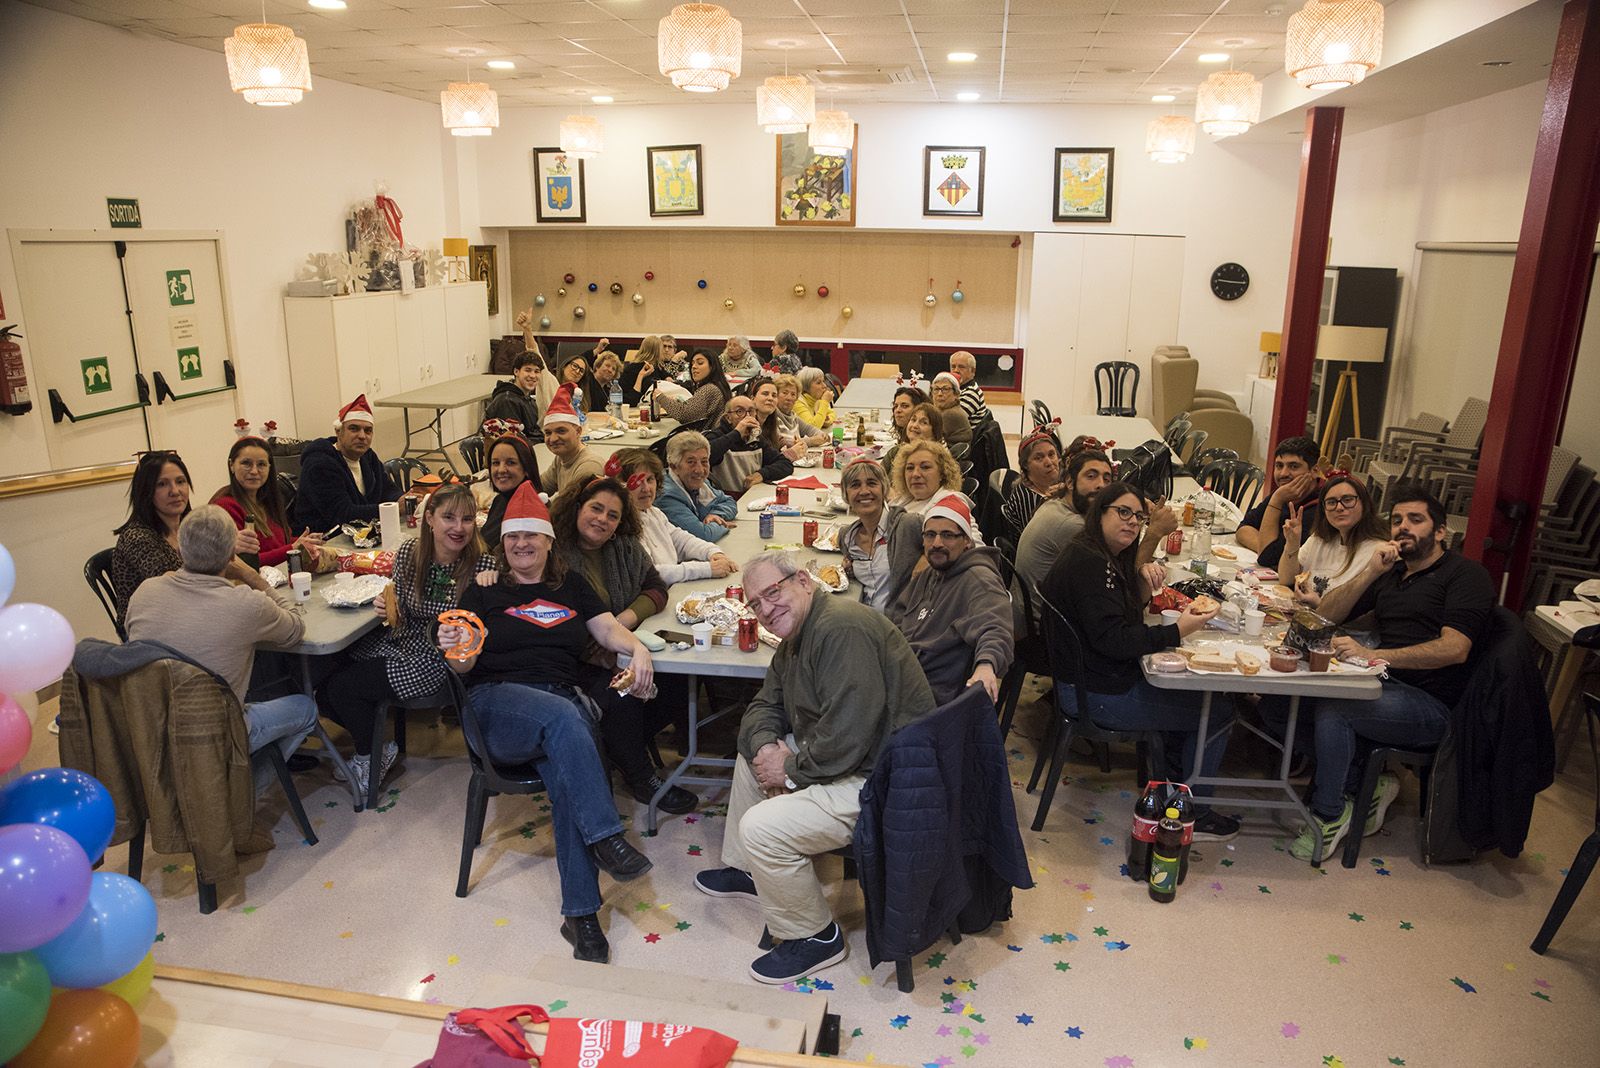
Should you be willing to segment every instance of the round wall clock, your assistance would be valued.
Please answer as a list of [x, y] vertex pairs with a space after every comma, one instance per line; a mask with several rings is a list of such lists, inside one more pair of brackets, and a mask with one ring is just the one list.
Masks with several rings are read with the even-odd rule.
[[1211, 273], [1210, 284], [1211, 290], [1217, 298], [1228, 301], [1237, 300], [1245, 294], [1249, 286], [1250, 280], [1248, 271], [1238, 263], [1228, 262], [1220, 265]]

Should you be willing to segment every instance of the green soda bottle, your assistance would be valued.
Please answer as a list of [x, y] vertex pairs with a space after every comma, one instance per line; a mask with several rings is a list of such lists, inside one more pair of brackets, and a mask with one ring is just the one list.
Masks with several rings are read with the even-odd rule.
[[1148, 890], [1150, 898], [1160, 903], [1171, 903], [1176, 897], [1181, 859], [1183, 829], [1178, 808], [1168, 807], [1158, 825], [1155, 841], [1151, 851], [1148, 881]]

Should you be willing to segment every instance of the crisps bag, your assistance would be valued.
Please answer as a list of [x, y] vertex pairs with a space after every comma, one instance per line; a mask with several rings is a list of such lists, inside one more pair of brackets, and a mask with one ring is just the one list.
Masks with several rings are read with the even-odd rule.
[[[686, 1025], [645, 1022], [550, 1017], [541, 1006], [515, 1005], [495, 1008], [461, 1010], [446, 1016], [434, 1056], [416, 1068], [514, 1068], [530, 1064], [543, 1068], [726, 1068], [737, 1048], [736, 1041], [718, 1032]], [[538, 1056], [529, 1045], [519, 1019], [525, 1016], [535, 1023], [549, 1023], [544, 1054]]]

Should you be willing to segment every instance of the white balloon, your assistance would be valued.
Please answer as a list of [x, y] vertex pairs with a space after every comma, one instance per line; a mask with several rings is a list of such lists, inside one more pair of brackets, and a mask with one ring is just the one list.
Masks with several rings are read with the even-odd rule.
[[15, 567], [14, 560], [4, 546], [0, 544], [0, 606], [5, 605], [14, 589], [15, 581]]
[[0, 609], [0, 691], [11, 693], [31, 692], [59, 679], [71, 661], [74, 650], [74, 637], [70, 623], [54, 609], [38, 604], [20, 603]]

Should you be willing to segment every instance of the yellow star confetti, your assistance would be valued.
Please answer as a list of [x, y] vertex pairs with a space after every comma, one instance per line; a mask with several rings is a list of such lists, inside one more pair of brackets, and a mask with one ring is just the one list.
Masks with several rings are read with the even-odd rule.
[[455, 965], [459, 963], [460, 959], [458, 955], [454, 954], [449, 954], [446, 959], [446, 965]]
[[353, 938], [353, 931], [345, 931], [340, 933], [338, 937], [342, 939], [348, 939]]
[[1095, 900], [1095, 894], [1091, 891], [1086, 891], [1081, 894], [1082, 900], [1089, 901]]
[[660, 910], [670, 910], [673, 906], [670, 904], [661, 904], [656, 907]]
[[1506, 962], [1504, 965], [1505, 970], [1510, 971], [1515, 971], [1517, 967], [1516, 963]]
[[859, 985], [870, 986], [872, 983], [872, 979], [870, 975], [863, 975], [858, 978]]
[[1208, 1048], [1208, 1040], [1205, 1038], [1194, 1038], [1192, 1041], [1192, 1048], [1196, 1050], [1204, 1050]]
[[509, 925], [510, 921], [506, 918], [494, 918], [493, 925], [497, 927], [503, 927]]
[[323, 889], [331, 889], [335, 886], [333, 881], [326, 881], [323, 885]]
[[185, 873], [189, 873], [191, 874], [195, 872], [195, 867], [191, 864], [187, 864], [182, 866], [180, 870]]

